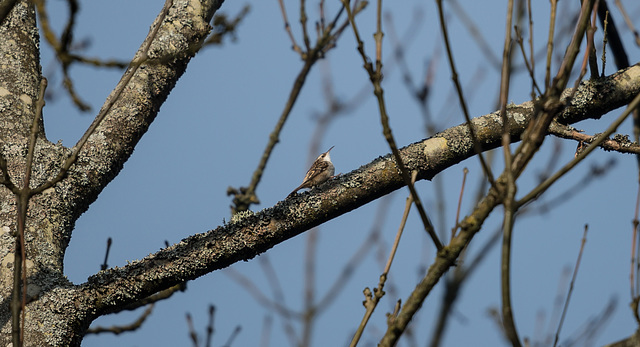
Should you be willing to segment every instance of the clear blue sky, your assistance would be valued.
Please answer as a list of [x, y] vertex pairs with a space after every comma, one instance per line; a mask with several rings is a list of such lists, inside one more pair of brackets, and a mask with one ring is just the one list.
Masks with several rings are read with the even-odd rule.
[[[283, 28], [276, 0], [251, 2], [251, 11], [238, 29], [238, 41], [202, 51], [193, 60], [122, 172], [79, 220], [66, 256], [66, 275], [77, 284], [99, 270], [108, 236], [114, 239], [108, 264], [119, 267], [156, 251], [167, 241], [173, 244], [191, 234], [205, 232], [231, 219], [226, 187], [246, 186], [282, 109], [294, 79], [302, 64]], [[628, 306], [630, 241], [637, 186], [637, 163], [630, 155], [598, 151], [541, 198], [542, 203], [563, 195], [589, 172], [590, 167], [616, 159], [605, 175], [576, 190], [564, 204], [543, 213], [524, 216], [516, 222], [513, 256], [513, 298], [516, 323], [522, 336], [537, 340], [557, 326], [556, 295], [566, 295], [567, 278], [562, 269], [574, 267], [585, 223], [589, 225], [588, 240], [561, 338], [561, 342], [584, 329], [589, 319], [603, 311], [609, 300], [618, 300], [613, 315], [596, 338], [595, 345], [613, 342], [634, 332], [636, 325]], [[381, 229], [385, 249], [372, 248], [313, 329], [313, 346], [339, 346], [347, 344], [362, 315], [362, 288], [376, 286], [381, 272], [380, 253], [385, 259], [401, 218], [407, 191], [403, 189], [319, 227], [316, 298], [324, 297], [329, 286], [375, 225]], [[84, 346], [189, 346], [185, 313], [190, 312], [201, 335], [207, 325], [207, 304], [216, 305], [214, 346], [221, 346], [237, 325], [243, 327], [233, 346], [258, 346], [266, 317], [273, 317], [269, 346], [290, 346], [280, 318], [264, 308], [223, 269], [187, 284], [189, 290], [157, 304], [153, 314], [139, 331], [118, 336], [88, 336]], [[356, 51], [352, 32], [347, 30], [327, 58], [315, 67], [282, 134], [257, 192], [262, 203], [253, 210], [273, 206], [299, 184], [308, 166], [310, 141], [315, 127], [315, 116], [325, 111], [321, 79], [329, 73], [338, 97], [347, 101], [367, 86], [368, 80]], [[428, 60], [437, 59], [429, 107], [441, 130], [464, 121], [452, 92], [449, 69], [444, 57], [434, 1], [386, 2], [398, 35], [406, 38], [409, 27], [414, 32], [405, 40], [407, 61], [417, 84]], [[91, 45], [85, 55], [130, 60], [163, 3], [158, 1], [120, 1], [82, 2], [75, 40], [91, 39]], [[94, 107], [90, 113], [79, 113], [60, 89], [60, 74], [47, 46], [43, 41], [43, 68], [51, 89], [58, 88], [55, 100], [49, 101], [44, 113], [48, 139], [70, 146], [81, 136], [122, 73], [74, 65], [70, 71], [80, 95]], [[499, 308], [499, 246], [495, 246], [464, 288], [442, 346], [502, 345], [501, 335], [487, 313], [490, 308]], [[367, 92], [365, 100], [356, 110], [333, 121], [322, 140], [320, 152], [334, 146], [332, 157], [337, 172], [349, 172], [390, 151], [383, 137], [373, 95]], [[435, 255], [417, 215], [412, 211], [389, 280], [393, 284], [371, 321], [361, 345], [374, 345], [385, 330], [385, 316], [398, 298], [405, 300]], [[446, 5], [456, 62], [473, 117], [495, 111], [499, 77], [457, 15]], [[286, 294], [286, 305], [295, 310], [302, 310], [304, 281], [303, 261], [308, 236], [303, 234], [248, 262], [232, 265], [233, 270], [251, 279], [267, 297], [274, 298], [259, 258], [268, 257]], [[408, 96], [398, 70], [391, 61], [392, 36], [385, 26], [385, 94], [396, 141], [403, 146], [427, 137], [418, 105]], [[444, 190], [445, 218], [436, 216], [435, 184], [421, 181], [417, 187], [438, 229], [451, 230], [464, 166], [471, 172], [462, 206], [463, 215], [472, 208], [480, 170], [474, 157], [438, 175]], [[502, 55], [506, 10], [503, 3], [461, 1], [496, 58]], [[576, 143], [549, 138], [521, 181], [520, 195], [530, 189], [554, 152], [560, 152], [559, 163], [571, 160]], [[440, 285], [426, 302], [414, 325], [415, 342], [424, 346], [431, 335], [442, 292]], [[534, 3], [535, 45], [541, 51], [546, 38], [548, 2]], [[530, 83], [522, 72], [513, 79], [509, 100], [519, 104], [529, 99]], [[368, 54], [372, 54], [374, 2], [359, 19]], [[472, 257], [502, 221], [499, 208], [470, 247]], [[128, 324], [141, 314], [141, 310], [100, 318], [95, 325]], [[67, 14], [62, 2], [49, 2], [51, 18], [58, 32]], [[619, 110], [600, 120], [576, 125], [590, 133], [601, 132]], [[576, 10], [577, 2], [560, 2], [564, 8], [558, 24], [561, 28]], [[286, 1], [293, 30], [299, 34], [297, 1]], [[227, 0], [221, 10], [234, 16], [246, 2]], [[640, 54], [624, 29], [630, 62], [636, 63]], [[625, 0], [632, 18], [638, 18], [639, 9], [635, 1]], [[307, 3], [311, 24], [317, 17], [316, 2]], [[495, 172], [501, 170], [502, 153], [496, 153]], [[332, 17], [337, 6], [331, 1], [326, 12]], [[375, 220], [381, 209], [386, 217], [382, 223]], [[620, 14], [614, 8], [617, 23], [623, 28]], [[631, 134], [629, 122], [619, 132]], [[610, 58], [606, 72], [616, 71]], [[539, 59], [536, 71], [542, 72], [543, 63]], [[567, 40], [556, 43], [562, 51]], [[418, 25], [409, 26], [419, 14]]]

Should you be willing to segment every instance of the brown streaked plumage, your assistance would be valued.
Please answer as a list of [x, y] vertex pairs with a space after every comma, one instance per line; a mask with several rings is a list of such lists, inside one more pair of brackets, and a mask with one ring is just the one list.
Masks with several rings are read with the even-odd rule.
[[291, 196], [301, 189], [306, 188], [310, 188], [324, 182], [333, 176], [335, 172], [335, 168], [331, 160], [329, 152], [335, 147], [333, 145], [329, 150], [321, 154], [314, 162], [311, 167], [307, 172], [303, 180], [302, 184], [289, 194], [288, 196]]

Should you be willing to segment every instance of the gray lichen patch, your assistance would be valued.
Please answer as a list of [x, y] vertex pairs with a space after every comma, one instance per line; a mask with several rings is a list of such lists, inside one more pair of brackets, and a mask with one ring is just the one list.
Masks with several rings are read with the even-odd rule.
[[448, 151], [447, 141], [445, 138], [437, 137], [427, 139], [424, 143], [424, 148], [423, 152], [426, 159], [428, 162], [429, 158], [435, 158], [439, 157], [443, 154]]

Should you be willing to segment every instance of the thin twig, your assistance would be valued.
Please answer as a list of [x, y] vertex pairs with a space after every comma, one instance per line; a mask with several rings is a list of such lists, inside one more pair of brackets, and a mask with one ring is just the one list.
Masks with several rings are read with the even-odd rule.
[[381, 232], [380, 229], [384, 224], [388, 211], [389, 199], [382, 199], [378, 207], [378, 211], [372, 225], [372, 229], [367, 238], [362, 243], [347, 262], [341, 271], [339, 275], [335, 278], [323, 297], [316, 303], [315, 312], [320, 313], [329, 308], [332, 302], [336, 300], [341, 290], [345, 289], [346, 283], [348, 282], [357, 266], [364, 264], [363, 260], [373, 248], [380, 237]]
[[[535, 99], [536, 95], [534, 93], [533, 88], [535, 87], [540, 95], [542, 94], [541, 90], [539, 89], [535, 79], [533, 76], [535, 76], [535, 69], [534, 46], [533, 42], [534, 34], [532, 14], [531, 0], [527, 0], [527, 8], [529, 23], [529, 40], [530, 60], [531, 64], [530, 68], [528, 68], [531, 72], [532, 79], [532, 83], [531, 100]], [[525, 61], [526, 63], [526, 58]]]
[[[14, 346], [22, 346], [24, 342], [24, 326], [27, 286], [27, 276], [26, 247], [24, 237], [28, 207], [29, 202], [31, 195], [31, 175], [33, 167], [33, 160], [35, 153], [35, 148], [39, 132], [39, 127], [41, 123], [42, 111], [45, 104], [44, 97], [47, 85], [47, 80], [43, 77], [40, 81], [38, 99], [36, 105], [35, 114], [31, 126], [22, 188], [18, 189], [15, 194], [17, 205], [17, 231], [15, 244], [14, 261], [13, 285], [11, 302], [12, 314], [12, 337]], [[22, 293], [20, 284], [22, 282]]]
[[551, 61], [553, 52], [554, 44], [554, 36], [556, 20], [557, 4], [557, 0], [550, 0], [551, 4], [550, 15], [549, 29], [547, 43], [546, 69], [545, 78], [545, 88], [549, 88], [551, 84]]
[[241, 331], [242, 330], [241, 326], [236, 326], [234, 330], [232, 332], [227, 340], [222, 346], [223, 347], [230, 347], [234, 341]]
[[[598, 5], [601, 1], [596, 1], [592, 16], [591, 25], [587, 29], [586, 33], [587, 39], [587, 49], [585, 53], [587, 57], [589, 65], [590, 71], [590, 78], [594, 79], [599, 77], [597, 62], [596, 52], [594, 40], [594, 36], [596, 29], [596, 16]], [[603, 51], [604, 49], [607, 47], [603, 47]]]
[[211, 347], [214, 331], [215, 306], [210, 304], [208, 312], [209, 316], [209, 320], [206, 328], [205, 347]]
[[456, 211], [456, 215], [455, 219], [454, 228], [452, 228], [451, 235], [452, 240], [455, 236], [456, 231], [458, 227], [460, 213], [464, 190], [465, 188], [466, 180], [469, 170], [465, 167], [463, 170], [463, 179], [461, 185], [458, 203]]
[[[389, 124], [389, 120], [383, 95], [383, 89], [381, 85], [382, 75], [381, 49], [383, 33], [381, 27], [381, 18], [377, 19], [377, 30], [374, 36], [376, 43], [376, 66], [374, 67], [364, 51], [364, 44], [360, 37], [355, 21], [355, 13], [351, 11], [347, 0], [341, 0], [346, 10], [348, 18], [354, 33], [357, 44], [357, 49], [363, 59], [365, 71], [369, 74], [369, 77], [373, 85], [374, 93], [378, 102], [378, 107], [383, 128], [383, 134], [388, 143], [399, 170], [410, 191], [426, 231], [432, 239], [437, 250], [439, 251], [444, 247], [438, 238], [434, 228], [411, 181], [409, 173], [403, 162], [399, 152]], [[378, 16], [381, 16], [381, 11], [378, 9]], [[379, 1], [377, 6], [381, 7], [381, 2]]]
[[[355, 347], [358, 343], [367, 324], [381, 298], [385, 295], [384, 286], [399, 244], [413, 201], [412, 195], [409, 195], [406, 200], [404, 212], [389, 255], [384, 269], [379, 280], [378, 287], [373, 289], [373, 295], [368, 287], [364, 289], [365, 299], [363, 303], [366, 310], [361, 322], [356, 331], [350, 343], [350, 347]], [[417, 171], [412, 171], [412, 181], [414, 184], [417, 177]]]
[[156, 37], [169, 10], [173, 3], [173, 0], [166, 0], [163, 8], [157, 19], [156, 24], [153, 28], [144, 45], [140, 51], [138, 57], [134, 58], [112, 95], [106, 102], [90, 126], [72, 149], [72, 153], [64, 162], [57, 176], [53, 179], [32, 190], [32, 195], [37, 194], [53, 186], [65, 178], [70, 168], [76, 161], [80, 152], [88, 140], [105, 118], [113, 106], [118, 100], [141, 65], [148, 61], [148, 53], [151, 45]]
[[307, 23], [306, 4], [306, 0], [300, 0], [300, 16], [299, 18], [301, 26], [303, 37], [303, 41], [305, 45], [305, 51], [309, 52], [311, 47], [310, 44], [310, 39], [308, 34]]
[[516, 184], [514, 174], [512, 168], [512, 155], [510, 147], [511, 142], [509, 118], [506, 110], [508, 97], [510, 78], [511, 34], [513, 11], [513, 0], [509, 0], [507, 7], [507, 15], [501, 75], [500, 98], [500, 112], [503, 124], [502, 143], [505, 169], [503, 174], [506, 178], [506, 190], [503, 203], [504, 207], [503, 234], [503, 239], [501, 255], [501, 288], [502, 310], [502, 320], [505, 333], [514, 347], [520, 347], [521, 343], [513, 317], [511, 301], [511, 290], [510, 275], [512, 239], [512, 235], [515, 218], [516, 207], [514, 202], [516, 190]]
[[538, 115], [534, 117], [523, 134], [521, 143], [515, 151], [513, 162], [513, 173], [516, 178], [520, 175], [538, 150], [542, 144], [546, 136], [549, 126], [554, 118], [566, 106], [560, 100], [561, 92], [565, 89], [569, 79], [577, 57], [580, 51], [580, 45], [589, 22], [589, 15], [593, 7], [594, 0], [583, 1], [576, 27], [566, 51], [560, 67], [550, 87], [547, 88], [544, 95], [536, 103], [538, 111]]
[[194, 347], [198, 347], [199, 345], [198, 337], [193, 324], [193, 320], [190, 313], [186, 313], [186, 319], [188, 327], [189, 335], [189, 336], [192, 341]]
[[536, 187], [517, 202], [517, 206], [521, 206], [531, 200], [536, 198], [545, 191], [556, 181], [570, 170], [586, 157], [590, 153], [605, 141], [630, 114], [636, 108], [640, 105], [640, 92], [627, 107], [623, 113], [601, 134], [598, 137], [594, 142], [563, 167], [550, 177]]
[[521, 30], [516, 26], [515, 29], [517, 40], [516, 40], [521, 50], [526, 69], [529, 73], [529, 76], [532, 82], [531, 100], [534, 100], [536, 96], [536, 90], [539, 96], [542, 93], [537, 83], [535, 77], [534, 66], [533, 51], [531, 54], [531, 64], [527, 57], [524, 46]]
[[608, 39], [607, 33], [609, 12], [607, 12], [603, 21], [603, 43], [601, 61], [602, 59], [602, 69], [601, 76], [604, 77], [605, 75], [606, 58], [606, 54]]
[[287, 33], [292, 43], [292, 49], [296, 52], [302, 55], [302, 51], [300, 47], [299, 47], [291, 30], [291, 28], [287, 15], [283, 0], [278, 0], [282, 15], [285, 26], [285, 30]]
[[140, 317], [130, 324], [121, 326], [117, 326], [105, 327], [97, 326], [86, 330], [85, 334], [92, 334], [111, 333], [117, 335], [126, 332], [134, 331], [140, 328], [145, 321], [152, 312], [155, 305], [150, 303]]
[[[577, 141], [586, 145], [591, 145], [594, 141], [598, 139], [598, 136], [585, 134], [569, 126], [557, 122], [553, 122], [549, 127], [549, 134], [559, 137], [559, 138], [570, 139]], [[599, 146], [606, 151], [615, 151], [621, 153], [636, 154], [640, 154], [640, 144], [631, 141], [627, 135], [615, 135], [613, 139], [606, 138]]]
[[475, 257], [467, 261], [461, 260], [467, 253], [466, 249], [458, 259], [460, 259], [452, 274], [445, 277], [442, 303], [431, 339], [429, 346], [436, 347], [442, 345], [441, 341], [445, 331], [448, 319], [451, 315], [455, 303], [458, 298], [466, 279], [476, 270], [491, 250], [497, 243], [502, 233], [502, 229], [497, 229], [492, 233], [490, 237], [482, 246]]
[[[460, 222], [460, 233], [447, 245], [447, 252], [439, 252], [434, 262], [406, 301], [398, 315], [389, 325], [385, 334], [381, 340], [379, 346], [395, 346], [398, 340], [427, 297], [444, 273], [454, 265], [457, 258], [482, 226], [483, 222], [489, 215], [503, 200], [503, 195], [496, 187], [491, 187], [486, 195], [476, 206], [473, 212]], [[514, 157], [514, 174], [520, 174], [542, 143], [549, 123], [561, 108], [560, 102], [560, 94], [566, 85], [569, 73], [577, 55], [579, 44], [579, 38], [583, 38], [586, 24], [593, 2], [586, 0], [583, 5], [575, 32], [569, 45], [562, 65], [551, 89], [547, 91], [547, 97], [552, 99], [546, 101], [543, 113], [538, 116], [542, 120], [534, 125], [533, 129], [527, 129], [530, 134], [524, 134], [524, 142], [521, 147], [516, 153], [519, 157]], [[495, 184], [504, 185], [507, 177], [503, 173]]]
[[314, 229], [306, 233], [307, 237], [306, 244], [304, 262], [304, 293], [302, 323], [302, 337], [301, 346], [311, 346], [311, 340], [312, 332], [314, 325], [314, 321], [317, 317], [314, 311], [314, 307], [316, 283], [316, 274], [315, 267], [317, 258], [316, 254], [318, 246], [318, 229], [314, 227]]
[[112, 239], [110, 236], [107, 240], [107, 243], [105, 253], [104, 261], [102, 265], [100, 266], [101, 270], [106, 270], [108, 267], [108, 258], [110, 250], [112, 243]]
[[615, 0], [615, 4], [619, 9], [621, 14], [622, 14], [629, 31], [633, 33], [636, 43], [636, 45], [640, 46], [640, 35], [638, 31], [634, 26], [632, 21], [627, 13], [620, 0]]
[[478, 157], [484, 173], [492, 186], [495, 186], [495, 181], [491, 169], [486, 163], [480, 143], [477, 141], [477, 137], [474, 129], [471, 123], [471, 119], [461, 85], [459, 81], [456, 67], [453, 58], [453, 54], [450, 45], [447, 28], [444, 15], [442, 0], [436, 0], [442, 33], [449, 63], [451, 69], [452, 79], [456, 88], [457, 94], [459, 99], [459, 103], [463, 111], [464, 116], [469, 128], [470, 136], [473, 142], [475, 151]]
[[588, 225], [585, 225], [581, 245], [572, 277], [567, 295], [558, 327], [556, 332], [554, 341], [553, 346], [557, 346], [558, 341], [561, 330], [568, 308], [571, 296], [577, 276], [584, 248], [586, 242], [586, 238], [588, 230]]
[[638, 287], [636, 287], [636, 283], [635, 276], [637, 275], [638, 265], [638, 255], [637, 251], [638, 239], [638, 228], [640, 224], [639, 216], [640, 212], [640, 185], [639, 183], [637, 194], [634, 218], [632, 222], [633, 228], [632, 233], [630, 274], [630, 293], [632, 312], [638, 324], [640, 324], [640, 314], [638, 309], [638, 305], [640, 301], [640, 296], [638, 292]]
[[[251, 181], [247, 187], [241, 187], [238, 189], [231, 187], [227, 188], [227, 195], [233, 196], [232, 214], [242, 211], [248, 210], [251, 205], [259, 203], [259, 200], [255, 192], [264, 172], [267, 163], [276, 145], [279, 141], [279, 137], [283, 127], [292, 111], [293, 107], [301, 92], [307, 77], [317, 61], [322, 58], [328, 49], [335, 46], [335, 42], [343, 31], [340, 29], [334, 30], [336, 24], [343, 9], [341, 8], [333, 21], [326, 29], [318, 39], [314, 47], [299, 53], [304, 61], [303, 65], [295, 80], [283, 110], [274, 128], [269, 136], [269, 140], [256, 169], [252, 175]], [[285, 22], [288, 23], [283, 5], [281, 5]]]

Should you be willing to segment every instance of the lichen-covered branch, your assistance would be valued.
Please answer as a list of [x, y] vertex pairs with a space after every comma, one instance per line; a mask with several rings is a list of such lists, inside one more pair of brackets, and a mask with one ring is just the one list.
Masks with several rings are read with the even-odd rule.
[[[335, 179], [330, 180], [307, 193], [286, 199], [272, 207], [256, 213], [247, 212], [239, 215], [232, 222], [205, 233], [194, 235], [168, 248], [121, 268], [106, 270], [90, 278], [80, 289], [90, 298], [101, 304], [97, 309], [99, 313], [107, 313], [123, 304], [127, 304], [182, 281], [193, 279], [241, 260], [250, 259], [278, 244], [324, 222], [337, 217], [404, 186], [404, 182], [391, 155], [387, 155]], [[429, 179], [449, 167], [476, 154], [469, 133], [469, 127], [464, 124], [446, 130], [431, 137], [400, 149], [402, 159], [409, 170], [418, 170], [418, 179]], [[483, 150], [500, 147], [503, 127], [500, 115], [496, 112], [471, 120]], [[519, 141], [521, 135], [534, 112], [533, 102], [527, 102], [519, 105], [508, 105], [507, 112], [510, 122], [512, 142]], [[640, 66], [637, 65], [607, 78], [614, 85], [623, 79], [624, 89], [635, 83], [635, 93], [640, 92]], [[583, 118], [598, 117], [609, 111], [598, 103], [589, 103], [589, 108], [576, 103], [562, 114], [567, 118], [578, 119], [567, 113], [573, 110], [582, 110]], [[499, 200], [490, 194], [482, 204], [488, 214]], [[575, 99], [583, 99], [583, 93], [593, 90], [590, 82], [584, 82], [577, 91]], [[465, 237], [459, 237], [451, 247], [464, 247]], [[632, 99], [608, 100], [612, 106], [623, 104]], [[475, 222], [468, 219], [460, 223], [468, 227]], [[445, 258], [453, 252], [438, 255]], [[478, 230], [481, 225], [474, 225], [473, 229]]]

